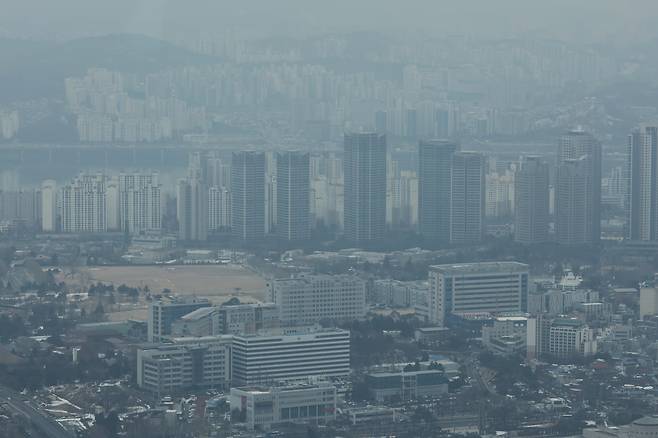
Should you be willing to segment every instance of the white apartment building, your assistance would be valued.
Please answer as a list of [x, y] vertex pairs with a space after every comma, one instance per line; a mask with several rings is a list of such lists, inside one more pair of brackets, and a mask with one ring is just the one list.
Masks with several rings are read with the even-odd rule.
[[366, 313], [366, 286], [365, 281], [350, 275], [310, 275], [287, 279], [276, 279], [270, 285], [270, 300], [279, 307], [281, 324], [296, 325], [310, 325], [315, 324], [324, 319], [345, 321], [363, 318]]
[[60, 194], [61, 204], [61, 222], [62, 231], [66, 233], [98, 233], [107, 231], [106, 212], [106, 177], [101, 174], [92, 175], [83, 173], [77, 177], [69, 184], [63, 187]]
[[41, 228], [43, 232], [57, 232], [57, 188], [55, 180], [44, 180], [41, 186], [41, 201], [42, 209]]
[[502, 175], [496, 172], [487, 174], [485, 186], [486, 188], [485, 215], [488, 217], [507, 217], [512, 215], [514, 211], [515, 187], [515, 180], [513, 171], [508, 170]]
[[453, 314], [463, 314], [487, 312], [498, 313], [523, 312], [527, 311], [528, 286], [528, 265], [516, 262], [485, 262], [483, 263], [473, 263], [431, 266], [429, 271], [428, 318], [429, 322], [443, 326], [448, 315]]
[[161, 187], [158, 180], [158, 173], [149, 174], [145, 173], [131, 173], [129, 174], [120, 174], [118, 179], [119, 211], [119, 216], [120, 220], [119, 225], [121, 230], [130, 233], [137, 233], [148, 230], [157, 230], [161, 228], [162, 213], [161, 202]]
[[298, 384], [269, 387], [244, 387], [231, 389], [230, 400], [231, 407], [244, 413], [246, 423], [251, 430], [258, 428], [267, 429], [276, 424], [286, 422], [299, 423], [335, 420], [336, 416], [337, 395], [335, 386], [327, 382], [316, 384]]
[[225, 231], [231, 228], [231, 195], [230, 190], [226, 187], [210, 186], [208, 194], [208, 227], [210, 231]]

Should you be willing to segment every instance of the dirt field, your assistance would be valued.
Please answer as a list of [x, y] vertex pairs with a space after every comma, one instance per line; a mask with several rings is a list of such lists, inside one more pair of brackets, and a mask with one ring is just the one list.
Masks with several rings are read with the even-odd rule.
[[214, 302], [222, 302], [232, 296], [247, 297], [260, 301], [265, 300], [265, 280], [255, 273], [239, 265], [181, 265], [179, 266], [148, 266], [92, 267], [85, 270], [86, 275], [91, 282], [100, 281], [104, 283], [111, 283], [117, 286], [124, 284], [134, 287], [141, 287], [148, 286], [152, 292], [159, 292], [166, 288], [179, 295], [194, 295], [208, 298]]

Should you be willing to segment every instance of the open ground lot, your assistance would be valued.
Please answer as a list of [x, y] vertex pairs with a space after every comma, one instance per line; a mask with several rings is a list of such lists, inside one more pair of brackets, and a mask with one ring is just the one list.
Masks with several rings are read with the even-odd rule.
[[[178, 265], [176, 266], [119, 266], [79, 268], [74, 274], [68, 273], [62, 280], [70, 284], [76, 284], [83, 289], [91, 284], [99, 281], [106, 284], [113, 284], [117, 287], [122, 284], [129, 286], [143, 288], [147, 285], [152, 293], [158, 293], [165, 289], [169, 289], [176, 294], [183, 295], [193, 295], [207, 298], [218, 305], [234, 296], [245, 302], [265, 301], [266, 289], [266, 281], [259, 275], [240, 265]], [[146, 306], [135, 305], [131, 310], [121, 311], [108, 316], [113, 320], [130, 318], [141, 319], [146, 315]]]
[[257, 274], [239, 265], [182, 265], [178, 266], [136, 266], [96, 267], [86, 268], [91, 280], [114, 284], [116, 286], [123, 284], [134, 287], [142, 287], [147, 286], [154, 294], [167, 288], [178, 294], [204, 296], [211, 298], [217, 296], [247, 295], [257, 299], [263, 299], [266, 281]]

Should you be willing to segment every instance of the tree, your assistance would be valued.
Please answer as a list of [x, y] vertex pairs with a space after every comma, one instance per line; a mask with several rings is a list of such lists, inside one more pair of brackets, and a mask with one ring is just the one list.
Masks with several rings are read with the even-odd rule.
[[445, 372], [444, 366], [442, 364], [435, 361], [432, 361], [429, 365], [428, 369], [429, 368], [431, 370], [438, 370], [442, 372]]

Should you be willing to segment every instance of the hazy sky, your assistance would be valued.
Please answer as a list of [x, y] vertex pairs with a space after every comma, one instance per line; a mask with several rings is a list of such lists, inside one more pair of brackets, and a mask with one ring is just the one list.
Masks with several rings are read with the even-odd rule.
[[291, 35], [350, 30], [390, 29], [408, 31], [421, 31], [439, 34], [468, 34], [478, 36], [508, 36], [525, 33], [589, 42], [596, 41], [611, 41], [646, 40], [658, 36], [658, 1], [653, 0], [331, 0], [39, 0], [0, 0], [0, 35], [59, 39], [85, 35], [124, 32], [143, 33], [160, 37], [169, 37], [182, 33], [192, 36], [196, 33], [218, 31], [228, 25], [265, 34]]

